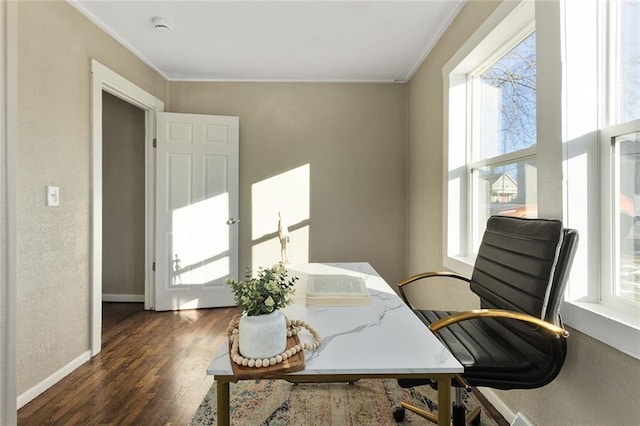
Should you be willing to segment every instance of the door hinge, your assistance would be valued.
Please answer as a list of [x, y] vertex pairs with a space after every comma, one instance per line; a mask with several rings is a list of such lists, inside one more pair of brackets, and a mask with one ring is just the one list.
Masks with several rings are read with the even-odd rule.
[[156, 271], [156, 262], [153, 262], [152, 266], [152, 270], [155, 271]]
[[155, 137], [153, 140], [153, 147], [156, 148], [157, 146], [157, 140]]

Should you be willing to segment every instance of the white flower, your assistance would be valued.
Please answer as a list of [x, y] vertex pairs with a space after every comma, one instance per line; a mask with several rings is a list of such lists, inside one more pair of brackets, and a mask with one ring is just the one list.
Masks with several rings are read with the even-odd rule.
[[287, 272], [286, 268], [281, 264], [275, 264], [272, 269], [274, 272], [276, 274], [281, 277], [285, 275]]
[[275, 303], [271, 296], [269, 296], [264, 302], [265, 306], [270, 307], [274, 306]]

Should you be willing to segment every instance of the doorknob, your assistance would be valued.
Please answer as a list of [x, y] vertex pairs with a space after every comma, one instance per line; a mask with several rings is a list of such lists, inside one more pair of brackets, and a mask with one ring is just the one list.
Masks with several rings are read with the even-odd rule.
[[237, 223], [241, 221], [238, 219], [233, 218], [229, 218], [226, 223], [228, 225], [232, 225]]

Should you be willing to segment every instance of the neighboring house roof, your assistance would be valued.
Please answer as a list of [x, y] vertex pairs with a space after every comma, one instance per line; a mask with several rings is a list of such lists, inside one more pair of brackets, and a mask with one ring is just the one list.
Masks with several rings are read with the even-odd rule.
[[514, 179], [506, 173], [501, 174], [494, 182], [491, 187], [492, 193], [509, 194], [517, 194], [518, 185]]

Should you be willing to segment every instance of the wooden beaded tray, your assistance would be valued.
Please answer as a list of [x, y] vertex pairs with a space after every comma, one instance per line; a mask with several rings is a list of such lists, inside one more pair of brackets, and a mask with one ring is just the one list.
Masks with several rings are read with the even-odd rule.
[[[304, 370], [305, 366], [305, 358], [304, 351], [300, 351], [281, 363], [265, 367], [246, 367], [237, 364], [231, 360], [232, 369], [235, 377], [239, 379], [262, 378], [269, 378], [288, 373]], [[295, 335], [287, 338], [287, 344], [286, 349], [290, 349], [300, 343], [299, 336]], [[229, 324], [229, 329], [233, 328], [237, 328], [240, 316], [236, 316]], [[231, 342], [229, 342], [229, 352], [231, 352]]]

